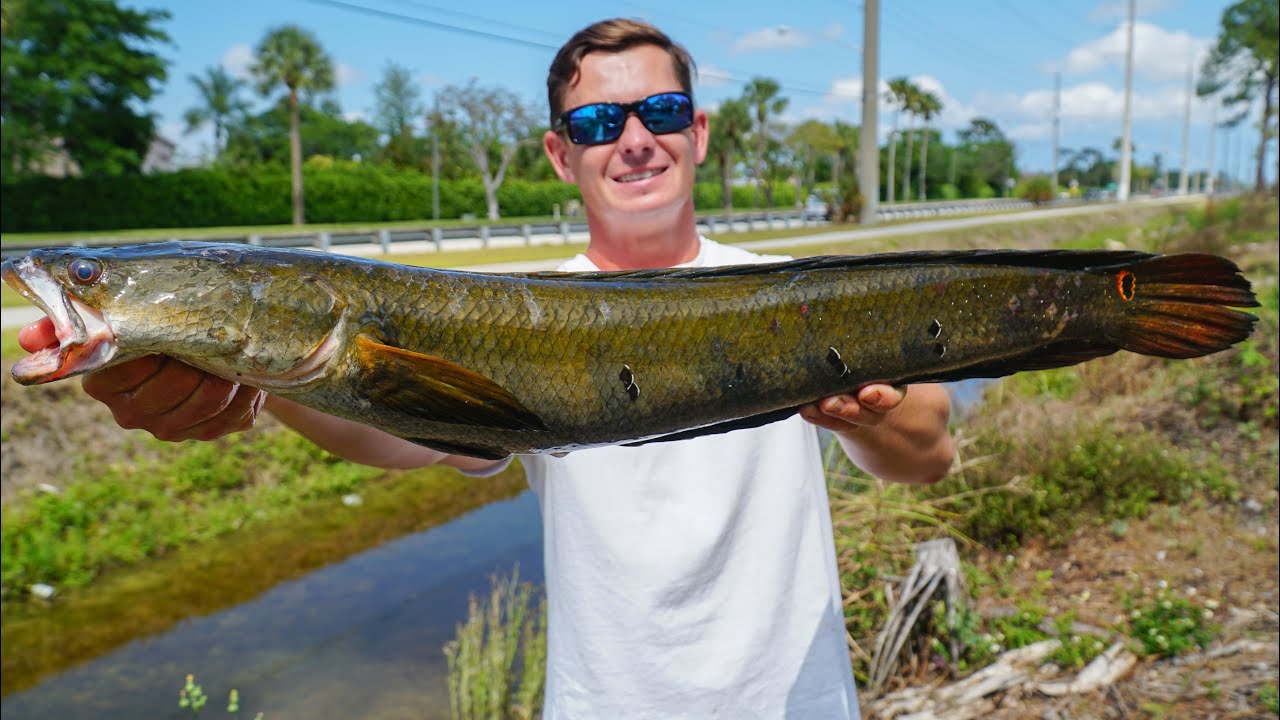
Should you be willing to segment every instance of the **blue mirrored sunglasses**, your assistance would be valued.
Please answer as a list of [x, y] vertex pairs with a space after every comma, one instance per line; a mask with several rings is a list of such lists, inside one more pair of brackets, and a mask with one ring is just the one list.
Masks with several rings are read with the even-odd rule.
[[693, 120], [693, 106], [691, 98], [683, 92], [668, 92], [653, 95], [631, 103], [593, 103], [572, 109], [562, 114], [556, 123], [556, 130], [566, 130], [569, 138], [574, 144], [595, 145], [614, 142], [622, 135], [628, 115], [634, 113], [651, 133], [662, 134], [677, 132], [689, 127]]

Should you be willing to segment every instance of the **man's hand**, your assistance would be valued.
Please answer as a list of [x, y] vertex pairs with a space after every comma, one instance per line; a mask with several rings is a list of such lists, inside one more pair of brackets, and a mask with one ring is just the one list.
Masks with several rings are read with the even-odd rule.
[[885, 480], [909, 483], [929, 483], [938, 481], [948, 472], [954, 456], [954, 447], [948, 428], [950, 401], [946, 391], [936, 384], [915, 385], [910, 388], [873, 384], [859, 389], [856, 394], [831, 396], [800, 407], [800, 415], [811, 423], [833, 431], [850, 459], [868, 473]]
[[801, 406], [799, 413], [809, 422], [837, 433], [848, 432], [861, 427], [875, 426], [884, 422], [888, 413], [901, 405], [907, 394], [907, 388], [878, 384], [864, 386], [855, 394], [843, 394], [826, 397], [819, 401]]
[[[258, 389], [227, 381], [168, 357], [153, 354], [85, 375], [82, 384], [87, 394], [107, 405], [119, 426], [129, 429], [144, 429], [159, 439], [168, 441], [207, 440], [251, 428], [263, 404], [265, 393]], [[30, 353], [57, 342], [52, 322], [46, 318], [21, 329], [19, 336], [20, 345]]]

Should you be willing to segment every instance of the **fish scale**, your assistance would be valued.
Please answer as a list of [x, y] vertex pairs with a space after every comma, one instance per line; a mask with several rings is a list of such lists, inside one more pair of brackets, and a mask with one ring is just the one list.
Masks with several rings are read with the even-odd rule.
[[[4, 262], [4, 278], [53, 317], [61, 343], [13, 366], [16, 380], [47, 382], [148, 353], [165, 353], [225, 378], [264, 387], [267, 391], [447, 452], [498, 458], [513, 453], [558, 452], [606, 444], [636, 444], [753, 427], [792, 414], [800, 404], [870, 384], [948, 381], [1065, 366], [1125, 349], [1164, 357], [1192, 357], [1222, 350], [1249, 336], [1255, 319], [1233, 308], [1257, 305], [1248, 283], [1229, 260], [1209, 255], [1161, 256], [1119, 251], [961, 251], [819, 258], [756, 265], [608, 273], [477, 274], [408, 267], [341, 256], [220, 244], [171, 242], [111, 249], [55, 248]], [[67, 270], [71, 261], [89, 261], [103, 271], [92, 282], [78, 283]], [[98, 313], [110, 328], [109, 338], [83, 330], [63, 308], [72, 297], [80, 326], [93, 326]]]

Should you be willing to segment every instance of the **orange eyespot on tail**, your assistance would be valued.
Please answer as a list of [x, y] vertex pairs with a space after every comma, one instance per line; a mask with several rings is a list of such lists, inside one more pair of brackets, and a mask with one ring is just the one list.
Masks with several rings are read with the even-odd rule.
[[1116, 285], [1119, 293], [1123, 300], [1127, 301], [1131, 301], [1134, 297], [1136, 285], [1136, 279], [1133, 273], [1127, 270], [1118, 273], [1116, 277]]
[[[1111, 340], [1122, 348], [1133, 352], [1171, 358], [1191, 358], [1223, 350], [1249, 337], [1256, 321], [1254, 316], [1232, 308], [1258, 306], [1249, 282], [1234, 263], [1222, 257], [1198, 254], [1153, 257], [1133, 264], [1115, 274], [1116, 289], [1126, 302], [1131, 302], [1123, 314], [1127, 319]], [[1142, 293], [1137, 293], [1137, 279], [1142, 279]]]

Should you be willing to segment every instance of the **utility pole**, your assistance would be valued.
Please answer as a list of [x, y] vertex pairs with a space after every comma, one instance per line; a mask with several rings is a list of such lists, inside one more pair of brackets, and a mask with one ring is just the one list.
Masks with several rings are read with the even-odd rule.
[[1054, 72], [1054, 88], [1055, 86], [1052, 124], [1052, 190], [1054, 199], [1058, 198], [1059, 174], [1059, 145], [1061, 79], [1060, 72]]
[[862, 79], [863, 84], [862, 103], [862, 124], [859, 147], [861, 165], [859, 169], [859, 182], [862, 193], [861, 224], [872, 225], [877, 223], [879, 187], [879, 151], [877, 126], [878, 112], [878, 0], [864, 0]]
[[1210, 124], [1209, 131], [1210, 135], [1208, 147], [1208, 175], [1206, 193], [1210, 195], [1214, 193], [1216, 176], [1215, 167], [1216, 121], [1217, 98], [1214, 97], [1210, 105]]
[[432, 142], [432, 213], [433, 221], [439, 221], [440, 217], [439, 192], [439, 182], [440, 160], [438, 138], [440, 122], [437, 98], [434, 104], [434, 108], [429, 120]]
[[1117, 190], [1117, 199], [1122, 202], [1127, 201], [1130, 194], [1131, 172], [1131, 123], [1134, 45], [1134, 29], [1136, 13], [1135, 0], [1128, 0], [1128, 17], [1125, 74], [1125, 89], [1123, 109], [1123, 125], [1121, 142], [1120, 169], [1120, 178]]
[[1193, 63], [1188, 62], [1186, 77], [1186, 98], [1184, 110], [1184, 118], [1181, 155], [1181, 172], [1179, 184], [1179, 195], [1186, 195], [1188, 191], [1189, 171], [1189, 141], [1190, 133], [1191, 101], [1193, 90], [1192, 84], [1193, 78]]

